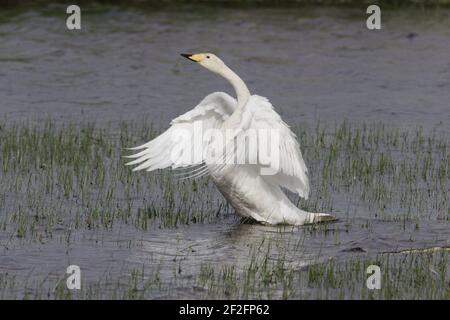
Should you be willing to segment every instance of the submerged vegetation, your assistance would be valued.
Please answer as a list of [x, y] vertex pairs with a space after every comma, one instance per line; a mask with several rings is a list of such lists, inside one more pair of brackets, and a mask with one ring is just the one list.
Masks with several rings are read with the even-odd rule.
[[[437, 131], [424, 133], [420, 128], [398, 129], [379, 124], [352, 125], [344, 122], [332, 128], [318, 124], [315, 128], [295, 127], [309, 171], [313, 190], [309, 200], [298, 200], [299, 206], [312, 211], [332, 213], [340, 219], [339, 223], [289, 229], [288, 234], [299, 231], [299, 238], [287, 241], [282, 227], [259, 226], [262, 236], [254, 239], [245, 231], [245, 244], [235, 255], [236, 263], [195, 258], [196, 266], [186, 261], [180, 252], [168, 260], [154, 258], [151, 244], [146, 256], [133, 261], [124, 272], [111, 274], [107, 272], [85, 284], [80, 292], [74, 293], [65, 289], [64, 273], [26, 279], [13, 272], [0, 272], [0, 298], [147, 298], [162, 297], [247, 298], [450, 298], [448, 247], [430, 252], [385, 252], [381, 249], [368, 251], [357, 247], [335, 257], [322, 252], [322, 248], [308, 248], [306, 243], [312, 238], [325, 238], [337, 247], [351, 228], [371, 230], [381, 223], [394, 223], [404, 229], [412, 227], [410, 247], [414, 248], [414, 232], [433, 224], [447, 232], [447, 246], [450, 217], [449, 183], [450, 179], [450, 156], [448, 132]], [[133, 252], [134, 247], [144, 246], [155, 232], [171, 231], [199, 225], [238, 225], [239, 221], [207, 177], [195, 180], [180, 180], [177, 172], [163, 171], [157, 174], [134, 173], [124, 165], [128, 147], [137, 145], [154, 137], [160, 131], [145, 122], [125, 122], [101, 128], [93, 124], [58, 124], [51, 119], [41, 123], [29, 122], [0, 122], [0, 243], [3, 257], [32, 243], [41, 246], [56, 245], [68, 249], [85, 237], [95, 240], [95, 246], [102, 245], [104, 234], [119, 234], [119, 239], [110, 240], [118, 251]], [[366, 266], [377, 263], [384, 271], [382, 290], [371, 291], [365, 287]], [[138, 234], [143, 238], [126, 241], [120, 238], [121, 229]], [[431, 238], [440, 245], [445, 247], [445, 241]]]

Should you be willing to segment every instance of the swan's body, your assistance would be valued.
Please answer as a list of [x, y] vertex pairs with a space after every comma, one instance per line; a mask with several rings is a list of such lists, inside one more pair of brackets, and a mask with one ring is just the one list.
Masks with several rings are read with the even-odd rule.
[[[134, 170], [145, 170], [149, 171], [166, 168], [181, 168], [200, 166], [192, 172], [194, 176], [209, 173], [218, 189], [239, 215], [252, 218], [262, 223], [299, 225], [335, 219], [327, 214], [306, 212], [298, 208], [290, 201], [281, 188], [285, 188], [307, 199], [309, 192], [309, 185], [306, 167], [296, 137], [275, 111], [267, 98], [251, 94], [244, 82], [216, 56], [212, 54], [183, 55], [222, 76], [230, 82], [236, 91], [237, 100], [225, 93], [219, 92], [208, 95], [193, 109], [173, 120], [169, 129], [153, 140], [141, 146], [132, 149], [142, 151], [129, 157], [137, 159], [127, 164], [139, 164]], [[230, 151], [225, 151], [218, 164], [217, 158], [205, 156], [210, 152], [225, 149], [251, 130], [270, 131], [277, 132], [279, 139], [277, 146], [280, 155], [278, 163], [262, 164], [260, 160], [263, 156], [261, 147], [246, 150], [240, 155], [237, 147], [232, 147]], [[231, 137], [225, 139], [225, 143], [220, 144], [220, 140], [197, 135], [196, 125], [201, 125], [203, 133], [211, 129], [226, 136], [231, 131]], [[231, 158], [249, 157], [249, 154], [255, 156], [256, 162], [242, 164], [230, 162]], [[194, 157], [185, 157], [193, 153]], [[203, 150], [198, 151], [198, 144]]]

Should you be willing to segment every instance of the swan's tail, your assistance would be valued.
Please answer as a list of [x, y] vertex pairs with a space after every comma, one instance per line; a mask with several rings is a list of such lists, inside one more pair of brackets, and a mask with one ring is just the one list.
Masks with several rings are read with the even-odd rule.
[[329, 214], [323, 213], [309, 213], [310, 215], [310, 223], [314, 223], [327, 222], [335, 221], [338, 219], [333, 216]]
[[295, 210], [291, 211], [285, 211], [282, 217], [283, 221], [278, 223], [288, 224], [300, 226], [303, 225], [320, 223], [336, 221], [337, 219], [333, 215], [324, 213], [314, 213], [305, 211], [295, 207]]

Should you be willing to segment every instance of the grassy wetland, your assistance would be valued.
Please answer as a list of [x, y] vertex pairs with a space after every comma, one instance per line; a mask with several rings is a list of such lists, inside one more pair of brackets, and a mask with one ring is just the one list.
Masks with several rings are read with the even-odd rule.
[[[450, 66], [449, 61], [450, 11], [446, 9], [392, 10], [383, 7], [381, 31], [367, 31], [365, 9], [312, 7], [248, 9], [204, 7], [184, 11], [109, 4], [82, 4], [82, 31], [68, 31], [65, 25], [65, 6], [42, 1], [32, 6], [9, 7], [0, 11], [0, 275], [0, 299], [208, 299], [259, 298], [282, 299], [450, 299], [450, 129]], [[126, 148], [142, 144], [168, 127], [170, 120], [192, 108], [206, 95], [217, 90], [231, 92], [225, 81], [178, 56], [182, 52], [201, 52], [207, 50], [215, 52], [246, 81], [252, 93], [266, 96], [297, 135], [309, 171], [311, 194], [307, 201], [289, 195], [298, 206], [311, 211], [331, 213], [338, 218], [337, 222], [300, 227], [266, 226], [239, 220], [207, 177], [193, 180], [180, 180], [176, 172], [134, 173], [125, 164]], [[66, 269], [71, 264], [81, 268], [81, 290], [66, 289]], [[379, 265], [382, 277], [380, 290], [367, 290], [367, 266]]]
[[[450, 296], [448, 231], [450, 220], [449, 186], [450, 168], [449, 136], [444, 132], [433, 132], [426, 137], [420, 127], [402, 130], [379, 124], [352, 125], [345, 121], [331, 129], [318, 124], [315, 128], [296, 129], [309, 168], [313, 189], [311, 200], [298, 202], [300, 207], [310, 210], [333, 213], [339, 218], [339, 222], [303, 227], [271, 227], [240, 222], [220, 196], [209, 179], [180, 180], [169, 170], [154, 174], [133, 173], [124, 164], [125, 148], [153, 138], [159, 132], [147, 122], [121, 122], [118, 128], [106, 127], [100, 128], [93, 124], [58, 126], [52, 119], [39, 123], [0, 123], [1, 154], [0, 224], [3, 267], [15, 266], [14, 252], [36, 250], [46, 255], [48, 250], [58, 250], [61, 261], [38, 261], [54, 269], [51, 274], [25, 277], [11, 270], [0, 275], [0, 293], [2, 298], [162, 298], [166, 297], [219, 298], [431, 298], [446, 299]], [[64, 263], [75, 263], [78, 258], [82, 268], [98, 268], [104, 273], [84, 280], [81, 292], [72, 293], [65, 286]], [[383, 269], [382, 290], [372, 291], [365, 288], [366, 268], [373, 263]], [[41, 273], [37, 264], [31, 274]], [[112, 262], [114, 254], [123, 257]]]

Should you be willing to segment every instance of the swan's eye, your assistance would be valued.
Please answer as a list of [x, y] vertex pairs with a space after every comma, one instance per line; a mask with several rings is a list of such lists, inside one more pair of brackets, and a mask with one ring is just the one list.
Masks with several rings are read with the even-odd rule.
[[208, 59], [211, 57], [208, 55], [205, 57]]

